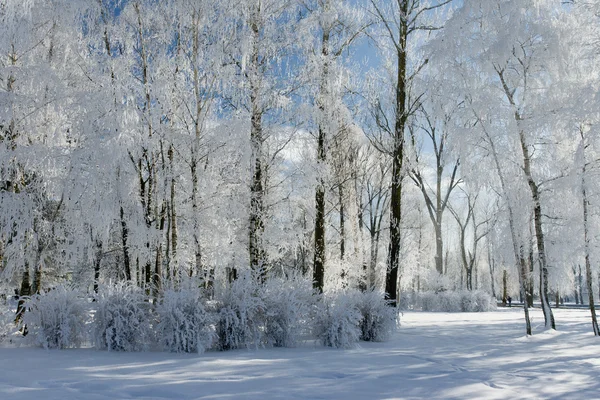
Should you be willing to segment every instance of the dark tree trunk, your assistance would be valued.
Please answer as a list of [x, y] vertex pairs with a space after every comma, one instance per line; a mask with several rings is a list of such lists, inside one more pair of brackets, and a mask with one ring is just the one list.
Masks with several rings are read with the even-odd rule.
[[[315, 289], [322, 293], [324, 288], [325, 257], [326, 253], [325, 234], [325, 184], [323, 176], [320, 176], [317, 184], [315, 196], [316, 215], [315, 222], [315, 234], [313, 272], [313, 284]], [[327, 133], [325, 129], [326, 123], [324, 120], [326, 117], [327, 86], [329, 79], [329, 45], [330, 33], [328, 29], [323, 29], [321, 55], [323, 59], [323, 63], [319, 93], [319, 97], [317, 103], [320, 115], [320, 119], [318, 128], [317, 149], [317, 163], [320, 169], [324, 167], [326, 162], [326, 151]], [[329, 3], [325, 2], [325, 7], [329, 8]]]
[[577, 280], [577, 269], [574, 265], [572, 268], [573, 275], [575, 279], [574, 284], [573, 290], [576, 304], [578, 305], [580, 304], [579, 295], [579, 286]]
[[124, 217], [124, 211], [122, 205], [120, 208], [121, 236], [122, 248], [123, 254], [123, 258], [125, 273], [126, 280], [131, 281], [132, 277], [131, 270], [129, 250], [128, 243], [128, 230], [127, 223]]
[[[527, 277], [527, 272], [526, 263], [522, 253], [521, 254], [520, 263], [519, 268], [520, 266], [520, 294], [522, 299], [525, 300], [525, 295], [526, 287], [525, 285]], [[528, 301], [523, 301], [524, 307], [524, 311], [526, 323], [526, 333], [529, 337], [532, 333], [530, 318], [529, 313], [529, 306], [527, 302]]]
[[[263, 179], [265, 179], [263, 165], [263, 148], [264, 144], [263, 131], [263, 111], [261, 103], [261, 96], [259, 84], [256, 81], [257, 77], [253, 76], [250, 80], [251, 91], [250, 95], [251, 111], [251, 127], [250, 138], [252, 154], [252, 178], [250, 198], [249, 237], [249, 252], [250, 266], [253, 271], [258, 274], [260, 281], [264, 279], [266, 272], [266, 254], [264, 248], [263, 238], [264, 228], [264, 194]], [[250, 26], [252, 34], [251, 74], [259, 74], [260, 67], [259, 54], [259, 48], [260, 34], [258, 21], [251, 21]]]
[[[549, 303], [548, 294], [548, 272], [545, 248], [545, 241], [542, 226], [542, 214], [539, 190], [537, 183], [533, 179], [531, 171], [529, 149], [526, 144], [524, 132], [520, 130], [519, 134], [523, 159], [523, 170], [530, 188], [534, 211], [534, 225], [537, 245], [538, 255], [540, 263], [540, 297], [545, 320], [546, 327], [552, 329], [556, 329], [554, 317]], [[520, 116], [516, 114], [517, 123], [521, 120]]]
[[102, 241], [97, 237], [95, 241], [96, 249], [94, 260], [94, 280], [93, 287], [94, 293], [98, 293], [100, 275], [101, 263], [103, 255], [103, 245]]
[[495, 280], [494, 274], [495, 276], [495, 261], [490, 250], [490, 242], [488, 239], [487, 243], [488, 259], [488, 265], [490, 273], [490, 279], [492, 295], [495, 299], [496, 297]]
[[340, 233], [340, 261], [342, 261], [341, 280], [344, 287], [348, 286], [346, 280], [347, 276], [347, 272], [343, 263], [345, 256], [345, 215], [343, 193], [343, 187], [341, 183], [338, 188], [338, 192], [340, 211], [340, 219], [339, 223]]
[[401, 0], [400, 4], [399, 41], [396, 52], [397, 64], [397, 75], [395, 103], [396, 107], [392, 157], [393, 161], [391, 183], [390, 222], [390, 236], [387, 272], [386, 271], [385, 289], [386, 297], [392, 305], [397, 306], [399, 268], [401, 245], [402, 195], [404, 172], [403, 168], [404, 154], [404, 134], [408, 116], [407, 103], [407, 64], [408, 56], [407, 52], [408, 26], [408, 0]]
[[507, 291], [507, 284], [508, 274], [506, 269], [504, 269], [503, 272], [503, 285], [502, 304], [505, 305], [507, 304], [507, 296], [508, 298]]
[[340, 219], [339, 223], [340, 233], [340, 259], [344, 261], [345, 253], [345, 211], [344, 207], [343, 188], [342, 184], [340, 184], [338, 190], [338, 194], [340, 210]]
[[526, 277], [526, 300], [529, 307], [533, 307], [534, 293], [534, 261], [533, 246], [531, 243], [528, 260], [528, 274]]
[[[29, 266], [26, 261], [24, 272], [23, 272], [21, 284], [19, 292], [19, 299], [16, 312], [15, 319], [15, 323], [19, 324], [25, 312], [25, 306], [26, 298], [32, 294], [31, 291], [30, 281]], [[22, 332], [25, 336], [27, 333], [27, 329], [28, 328], [24, 327]]]
[[322, 181], [316, 189], [315, 199], [316, 207], [315, 230], [315, 248], [314, 255], [313, 278], [313, 282], [314, 286], [319, 292], [323, 292], [324, 282], [325, 245], [325, 194]]

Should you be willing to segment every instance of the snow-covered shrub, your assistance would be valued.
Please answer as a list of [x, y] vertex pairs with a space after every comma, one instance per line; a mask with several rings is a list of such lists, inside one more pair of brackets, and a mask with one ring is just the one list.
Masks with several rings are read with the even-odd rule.
[[9, 340], [10, 336], [14, 334], [17, 331], [17, 327], [14, 322], [15, 316], [15, 311], [7, 306], [0, 306], [0, 343]]
[[398, 312], [397, 308], [389, 306], [384, 297], [383, 293], [376, 291], [369, 291], [362, 293], [357, 293], [357, 306], [361, 316], [361, 323], [360, 321], [361, 332], [360, 339], [364, 341], [372, 341], [379, 342], [384, 341], [390, 338], [392, 334], [396, 331], [398, 323]]
[[257, 278], [248, 274], [237, 279], [227, 288], [222, 293], [216, 304], [218, 319], [216, 326], [217, 335], [216, 348], [222, 350], [256, 347], [262, 346], [264, 319], [264, 304], [258, 293], [258, 287]]
[[146, 350], [152, 339], [152, 333], [150, 323], [149, 305], [142, 289], [128, 283], [119, 283], [114, 285], [108, 285], [100, 288], [95, 304], [97, 308], [94, 316], [93, 323], [94, 345], [99, 349], [106, 349], [110, 351], [139, 351]]
[[460, 294], [452, 291], [446, 291], [442, 292], [426, 292], [419, 294], [422, 311], [451, 312], [458, 312], [462, 311], [463, 302]]
[[27, 327], [28, 341], [48, 349], [60, 349], [78, 347], [87, 339], [86, 323], [89, 315], [87, 304], [82, 294], [78, 291], [61, 285], [47, 292], [32, 296], [26, 302], [26, 311], [21, 322]]
[[317, 307], [314, 325], [314, 335], [326, 346], [336, 348], [348, 348], [352, 347], [359, 341], [361, 334], [361, 315], [357, 306], [357, 292], [338, 292], [324, 295], [321, 302]]
[[163, 297], [157, 306], [156, 310], [159, 321], [156, 327], [159, 343], [163, 349], [174, 352], [202, 353], [210, 347], [215, 337], [215, 333], [211, 327], [212, 320], [203, 303], [201, 293], [198, 289], [187, 289], [178, 291], [166, 290]]
[[415, 297], [415, 303], [414, 308], [419, 308], [423, 311], [446, 312], [482, 312], [491, 311], [496, 309], [495, 301], [490, 295], [482, 291], [447, 291], [445, 292], [427, 292], [417, 293]]
[[277, 347], [291, 347], [295, 346], [308, 327], [309, 314], [314, 305], [315, 300], [311, 281], [301, 276], [293, 276], [289, 278], [271, 278], [266, 281], [262, 288], [261, 296], [263, 300], [265, 309], [265, 340], [267, 344]]
[[471, 292], [475, 300], [475, 308], [470, 311], [479, 312], [483, 312], [492, 311], [497, 309], [497, 303], [495, 298], [488, 293], [484, 291], [480, 291]]
[[414, 308], [415, 307], [416, 299], [417, 294], [413, 291], [402, 291], [401, 290], [399, 299], [398, 308], [402, 310], [410, 310]]

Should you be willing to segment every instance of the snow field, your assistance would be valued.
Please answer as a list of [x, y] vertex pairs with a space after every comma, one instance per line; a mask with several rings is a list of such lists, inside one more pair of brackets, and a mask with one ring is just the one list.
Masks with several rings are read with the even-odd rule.
[[514, 308], [484, 313], [450, 313], [406, 312], [402, 318], [402, 328], [386, 343], [361, 342], [359, 347], [349, 350], [330, 349], [308, 344], [294, 349], [279, 348], [206, 353], [198, 355], [157, 352], [125, 353], [97, 351], [89, 349], [47, 350], [36, 348], [1, 348], [0, 355], [4, 370], [0, 377], [0, 399], [22, 400], [121, 399], [433, 399], [597, 399], [600, 388], [600, 340], [591, 334], [588, 310], [555, 310], [558, 332], [543, 332], [543, 316], [539, 309], [532, 310], [534, 337], [525, 337], [522, 310]]

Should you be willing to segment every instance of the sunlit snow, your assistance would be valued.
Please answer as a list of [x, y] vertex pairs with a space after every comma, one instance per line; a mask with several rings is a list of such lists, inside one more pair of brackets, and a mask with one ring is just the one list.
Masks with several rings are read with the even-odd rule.
[[309, 344], [293, 349], [266, 349], [208, 353], [201, 355], [184, 355], [158, 352], [130, 353], [105, 352], [88, 349], [53, 351], [23, 347], [0, 349], [3, 371], [0, 375], [0, 399], [90, 400], [123, 399], [456, 399], [597, 399], [600, 388], [600, 341], [592, 335], [588, 310], [555, 310], [559, 331], [543, 332], [543, 317], [540, 310], [532, 310], [534, 337], [525, 337], [522, 310], [505, 308], [496, 312], [480, 313], [440, 313], [404, 312], [401, 330], [387, 343], [363, 343], [354, 350], [333, 350]]

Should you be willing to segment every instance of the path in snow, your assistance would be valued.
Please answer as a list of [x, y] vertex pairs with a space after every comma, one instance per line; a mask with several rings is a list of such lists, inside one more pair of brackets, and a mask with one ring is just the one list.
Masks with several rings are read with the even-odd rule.
[[190, 399], [530, 399], [600, 399], [600, 338], [593, 338], [588, 310], [555, 310], [559, 332], [542, 332], [543, 318], [540, 310], [533, 310], [534, 337], [525, 338], [522, 310], [502, 309], [497, 312], [456, 314], [408, 312], [403, 315], [401, 331], [387, 343], [363, 343], [355, 350], [337, 350], [313, 347], [206, 353], [202, 355], [183, 355], [164, 353], [110, 353], [86, 349], [55, 351], [27, 348], [1, 348], [0, 355], [3, 370], [0, 376], [0, 400], [38, 400]]

